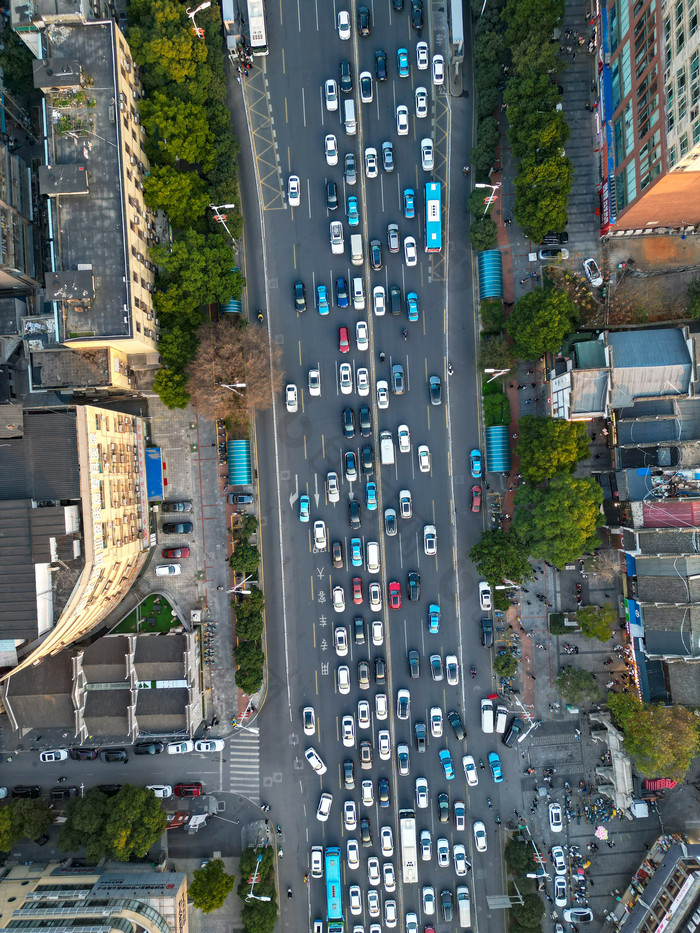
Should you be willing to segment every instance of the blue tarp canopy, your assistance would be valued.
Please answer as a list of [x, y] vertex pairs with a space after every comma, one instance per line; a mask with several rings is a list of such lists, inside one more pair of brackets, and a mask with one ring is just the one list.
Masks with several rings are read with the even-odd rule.
[[486, 428], [486, 472], [509, 472], [511, 467], [510, 439], [509, 435], [510, 431], [509, 426], [499, 425]]
[[164, 495], [162, 456], [161, 448], [157, 447], [151, 447], [145, 449], [145, 457], [147, 496], [148, 500], [162, 500]]
[[228, 484], [231, 486], [237, 486], [250, 485], [252, 481], [251, 459], [250, 452], [250, 442], [247, 440], [232, 440], [227, 442], [228, 466]]
[[489, 298], [503, 298], [502, 261], [502, 256], [500, 250], [488, 250], [478, 253], [479, 293], [480, 299]]
[[221, 311], [228, 313], [242, 313], [242, 302], [231, 297], [225, 306], [221, 307]]

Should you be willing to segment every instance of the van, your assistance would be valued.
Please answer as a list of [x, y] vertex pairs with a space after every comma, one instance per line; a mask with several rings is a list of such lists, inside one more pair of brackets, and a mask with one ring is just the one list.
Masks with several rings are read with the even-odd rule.
[[493, 704], [491, 700], [485, 697], [481, 702], [481, 727], [483, 732], [487, 734], [493, 733], [494, 725], [494, 715]]
[[371, 541], [367, 543], [366, 548], [367, 570], [371, 573], [378, 573], [380, 568], [379, 547], [378, 542]]
[[345, 100], [343, 112], [344, 120], [344, 125], [346, 134], [351, 136], [356, 135], [357, 130], [355, 108], [355, 104], [353, 100]]
[[496, 707], [495, 720], [495, 731], [500, 734], [504, 734], [505, 730], [508, 712], [507, 708], [501, 705]]
[[459, 921], [460, 928], [466, 929], [471, 926], [471, 917], [470, 894], [467, 886], [461, 885], [457, 887], [457, 898]]
[[356, 276], [352, 278], [352, 294], [353, 308], [356, 310], [364, 310], [365, 306], [365, 297], [363, 280], [361, 276]]
[[393, 465], [395, 461], [395, 449], [392, 435], [390, 431], [385, 430], [380, 433], [380, 457], [382, 465]]
[[363, 261], [363, 253], [362, 236], [359, 234], [352, 234], [350, 237], [350, 243], [351, 263], [354, 265], [362, 265]]

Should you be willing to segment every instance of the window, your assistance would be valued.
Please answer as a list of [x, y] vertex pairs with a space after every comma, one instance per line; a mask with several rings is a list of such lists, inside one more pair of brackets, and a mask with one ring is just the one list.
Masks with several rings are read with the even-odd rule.
[[689, 148], [688, 141], [688, 133], [683, 133], [680, 139], [680, 154], [683, 158], [687, 153]]
[[696, 4], [695, 0], [691, 0], [689, 7], [688, 17], [689, 27], [689, 37], [694, 36], [698, 26], [698, 17]]
[[694, 123], [692, 128], [693, 134], [693, 145], [697, 145], [700, 140], [700, 120]]
[[669, 164], [672, 168], [674, 166], [677, 160], [676, 151], [675, 145], [670, 147], [669, 152]]

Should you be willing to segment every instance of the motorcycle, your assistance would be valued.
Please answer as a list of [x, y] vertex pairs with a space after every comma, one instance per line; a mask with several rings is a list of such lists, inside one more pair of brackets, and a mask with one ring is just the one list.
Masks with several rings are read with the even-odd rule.
[[408, 338], [408, 332], [405, 328], [402, 332], [402, 336], [405, 342]]
[[291, 887], [287, 889], [287, 895], [288, 899], [291, 899], [293, 897], [293, 893]]
[[479, 759], [479, 766], [481, 770], [485, 770], [485, 766], [482, 759]]
[[493, 805], [490, 797], [487, 797], [487, 804], [489, 809], [491, 809]]
[[472, 678], [475, 678], [477, 673], [476, 667], [472, 666], [470, 671]]
[[264, 319], [264, 316], [262, 312], [260, 310], [257, 315], [257, 319], [259, 323], [263, 323]]

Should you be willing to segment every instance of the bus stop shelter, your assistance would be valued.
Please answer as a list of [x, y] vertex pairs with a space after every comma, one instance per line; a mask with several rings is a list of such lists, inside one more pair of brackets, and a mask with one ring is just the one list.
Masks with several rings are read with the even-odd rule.
[[500, 250], [487, 250], [478, 253], [479, 293], [479, 299], [498, 298], [503, 299], [502, 256]]
[[486, 428], [486, 472], [509, 472], [511, 467], [511, 457], [509, 431], [509, 426], [503, 425], [497, 425]]
[[250, 445], [250, 441], [246, 439], [242, 440], [231, 440], [227, 442], [228, 468], [228, 484], [231, 486], [244, 486], [252, 484], [252, 475]]

